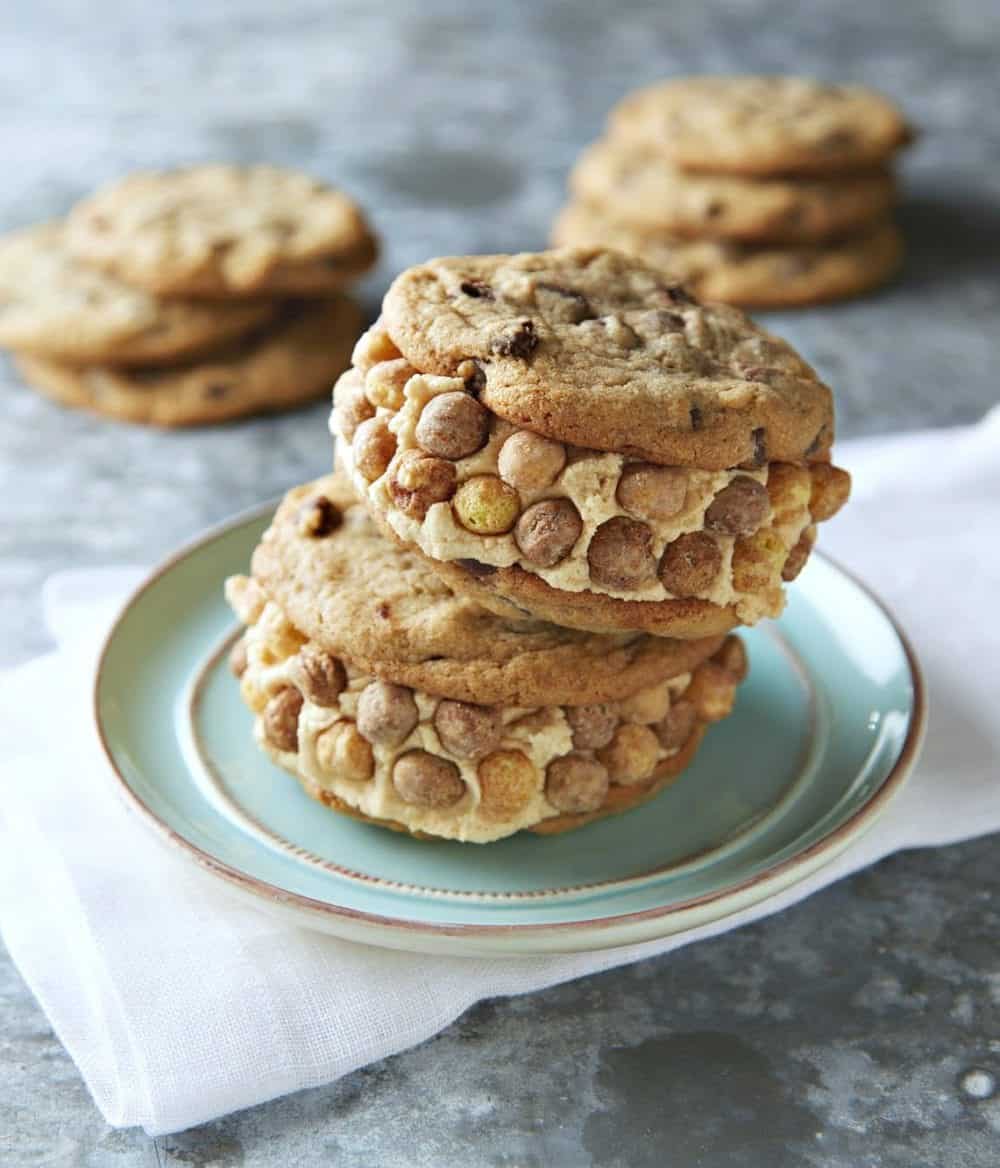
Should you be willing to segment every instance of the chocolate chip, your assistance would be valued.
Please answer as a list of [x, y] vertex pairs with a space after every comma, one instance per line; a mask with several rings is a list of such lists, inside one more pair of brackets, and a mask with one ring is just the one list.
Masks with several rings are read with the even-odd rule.
[[558, 284], [546, 282], [540, 282], [536, 285], [537, 289], [550, 292], [560, 297], [567, 302], [566, 310], [572, 323], [578, 323], [585, 320], [593, 319], [596, 315], [587, 297], [575, 290]]
[[379, 618], [385, 620], [389, 619], [391, 613], [390, 604], [383, 602], [377, 606], [377, 614]]
[[701, 408], [697, 406], [691, 406], [689, 412], [692, 431], [698, 431], [702, 429], [703, 425], [703, 414]]
[[493, 289], [482, 280], [476, 279], [464, 281], [460, 285], [460, 289], [464, 294], [473, 298], [480, 298], [488, 300], [495, 300]]
[[500, 356], [524, 359], [531, 355], [538, 345], [539, 341], [533, 320], [527, 319], [522, 321], [511, 331], [495, 336], [490, 343], [490, 348], [492, 352]]
[[820, 429], [805, 451], [805, 456], [809, 457], [817, 453], [826, 443], [828, 435], [828, 430], [825, 423]]
[[694, 305], [699, 303], [684, 285], [678, 283], [664, 286], [663, 285], [662, 292], [668, 302], [678, 304], [687, 304]]
[[203, 398], [216, 400], [226, 396], [231, 388], [230, 385], [223, 383], [214, 383], [205, 387], [203, 391]]
[[782, 375], [782, 370], [773, 367], [761, 366], [753, 366], [741, 370], [741, 374], [744, 380], [769, 383], [772, 377]]
[[485, 577], [491, 575], [497, 571], [496, 567], [471, 558], [461, 558], [455, 561], [460, 566], [466, 570], [469, 574], [475, 577]]
[[467, 392], [472, 396], [477, 399], [483, 388], [485, 388], [486, 380], [485, 374], [481, 366], [474, 362], [469, 362], [473, 370], [464, 377], [464, 386]]
[[820, 141], [819, 145], [823, 149], [834, 151], [842, 150], [852, 145], [855, 139], [855, 135], [853, 131], [847, 128], [840, 128], [827, 133]]
[[752, 434], [753, 444], [752, 466], [756, 467], [763, 466], [767, 460], [766, 429], [762, 427], [754, 430]]
[[303, 504], [299, 512], [299, 530], [302, 535], [314, 538], [325, 537], [340, 527], [342, 520], [341, 512], [326, 496], [318, 495]]
[[714, 219], [719, 217], [725, 210], [725, 205], [722, 201], [714, 200], [705, 207], [705, 217], [708, 219]]

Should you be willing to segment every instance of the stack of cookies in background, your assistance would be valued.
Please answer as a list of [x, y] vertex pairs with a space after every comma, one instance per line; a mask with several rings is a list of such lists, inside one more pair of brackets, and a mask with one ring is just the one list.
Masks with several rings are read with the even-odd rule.
[[199, 424], [290, 407], [323, 394], [346, 364], [362, 323], [360, 308], [341, 291], [374, 264], [377, 244], [358, 207], [346, 195], [306, 176], [266, 166], [240, 167], [219, 165], [132, 175], [75, 206], [66, 221], [25, 229], [0, 240], [0, 344], [15, 350], [17, 366], [30, 384], [57, 401], [124, 420], [170, 426]]
[[638, 255], [685, 281], [703, 298], [756, 307], [804, 305], [860, 294], [887, 280], [901, 261], [902, 244], [890, 214], [897, 198], [891, 158], [912, 136], [901, 114], [884, 96], [864, 87], [831, 85], [792, 77], [699, 77], [667, 81], [627, 96], [610, 114], [606, 135], [582, 154], [570, 178], [571, 200], [553, 226], [553, 242], [562, 245], [603, 243]]
[[353, 816], [416, 834], [486, 843], [520, 830], [561, 831], [648, 800], [686, 769], [708, 724], [727, 717], [748, 664], [734, 627], [781, 613], [785, 584], [801, 571], [815, 542], [817, 522], [831, 517], [847, 498], [850, 477], [830, 462], [834, 418], [830, 391], [794, 351], [729, 305], [703, 305], [656, 269], [616, 251], [594, 248], [512, 256], [455, 257], [412, 268], [397, 278], [334, 391], [335, 475], [290, 492], [253, 556], [252, 575], [228, 581], [229, 600], [246, 628], [233, 661], [261, 748], [320, 801]]

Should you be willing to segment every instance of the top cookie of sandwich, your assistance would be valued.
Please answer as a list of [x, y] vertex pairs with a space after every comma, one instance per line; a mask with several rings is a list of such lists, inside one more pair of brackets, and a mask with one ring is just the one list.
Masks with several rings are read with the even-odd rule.
[[105, 188], [76, 206], [69, 217], [69, 245], [80, 257], [156, 294], [215, 297], [258, 295], [324, 295], [343, 287], [370, 267], [376, 256], [376, 243], [358, 206], [347, 195], [305, 175], [269, 166], [206, 165], [173, 171], [136, 173]]
[[356, 668], [387, 680], [458, 700], [519, 705], [583, 704], [623, 699], [642, 688], [688, 671], [719, 647], [722, 638], [710, 637], [684, 642], [642, 635], [602, 636], [539, 622], [513, 622], [487, 611], [452, 591], [419, 555], [381, 536], [343, 477], [336, 474], [288, 493], [252, 557], [253, 578], [303, 635]]
[[833, 438], [831, 392], [789, 345], [758, 327], [740, 310], [721, 304], [699, 304], [686, 290], [640, 260], [601, 248], [576, 248], [532, 254], [442, 258], [404, 271], [393, 283], [383, 303], [383, 322], [394, 344], [412, 366], [424, 373], [461, 377], [487, 408], [500, 417], [561, 442], [643, 458], [657, 463], [717, 470], [768, 459], [795, 461], [823, 452]]
[[863, 169], [879, 164], [910, 139], [911, 133], [899, 110], [880, 93], [863, 86], [826, 84], [812, 79], [781, 76], [704, 76], [668, 80], [627, 96], [611, 114], [610, 127], [617, 137], [654, 146], [676, 166], [694, 171], [751, 175], [816, 174]]

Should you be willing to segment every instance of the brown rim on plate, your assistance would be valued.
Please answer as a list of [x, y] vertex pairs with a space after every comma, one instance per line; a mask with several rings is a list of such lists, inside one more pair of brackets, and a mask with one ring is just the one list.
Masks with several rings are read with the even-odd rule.
[[[902, 786], [916, 758], [924, 736], [927, 714], [926, 685], [914, 648], [891, 610], [871, 588], [825, 553], [813, 551], [840, 572], [880, 609], [903, 647], [913, 692], [913, 702], [906, 734], [900, 753], [885, 779], [869, 799], [831, 832], [775, 865], [724, 888], [662, 906], [624, 913], [563, 922], [484, 925], [420, 922], [347, 908], [279, 887], [244, 872], [212, 856], [169, 826], [135, 793], [116, 764], [101, 718], [100, 691], [109, 652], [121, 625], [142, 596], [179, 562], [235, 528], [266, 517], [278, 505], [273, 501], [249, 509], [210, 528], [184, 545], [159, 565], [133, 590], [121, 607], [101, 645], [92, 687], [92, 712], [98, 739], [115, 781], [116, 789], [127, 805], [164, 843], [176, 845], [199, 865], [250, 896], [293, 907], [310, 914], [394, 930], [442, 937], [475, 938], [501, 938], [505, 936], [563, 934], [581, 930], [595, 931], [669, 917], [732, 897], [804, 866], [803, 878], [817, 869], [808, 862], [829, 849], [829, 861], [868, 830]], [[730, 915], [723, 910], [714, 920]], [[794, 877], [781, 887], [795, 884]]]

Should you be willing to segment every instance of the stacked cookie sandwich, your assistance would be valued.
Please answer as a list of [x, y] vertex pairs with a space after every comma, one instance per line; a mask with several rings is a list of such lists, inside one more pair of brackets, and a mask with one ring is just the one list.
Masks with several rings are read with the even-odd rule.
[[0, 240], [0, 343], [13, 349], [26, 381], [57, 401], [123, 420], [169, 426], [200, 424], [290, 407], [322, 394], [345, 365], [362, 323], [360, 309], [340, 291], [373, 265], [377, 245], [358, 207], [345, 195], [303, 175], [263, 166], [245, 168], [217, 165], [170, 172], [135, 174], [78, 204], [66, 220], [23, 230]]
[[748, 306], [772, 307], [810, 304], [859, 294], [887, 280], [903, 254], [899, 234], [890, 217], [897, 193], [890, 161], [912, 135], [899, 111], [882, 95], [861, 86], [830, 85], [794, 77], [695, 77], [668, 81], [629, 95], [611, 112], [606, 135], [582, 154], [570, 178], [571, 200], [553, 227], [556, 244], [603, 244], [637, 254], [688, 283], [702, 297]]
[[521, 830], [560, 831], [650, 798], [689, 764], [706, 725], [728, 716], [747, 661], [733, 628], [781, 612], [784, 588], [808, 559], [819, 521], [832, 515], [848, 496], [849, 478], [830, 463], [833, 423], [831, 393], [791, 349], [729, 306], [705, 305], [640, 261], [600, 248], [514, 256], [460, 257], [433, 261], [398, 276], [334, 392], [338, 473], [290, 493], [253, 557], [252, 576], [229, 581], [230, 602], [247, 627], [234, 663], [262, 748], [318, 798], [339, 810], [417, 834], [484, 842]]

